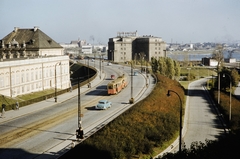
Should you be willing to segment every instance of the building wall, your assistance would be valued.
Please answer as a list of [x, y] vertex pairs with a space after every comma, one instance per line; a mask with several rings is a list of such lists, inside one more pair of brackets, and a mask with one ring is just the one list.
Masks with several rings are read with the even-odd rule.
[[85, 45], [83, 46], [82, 47], [82, 53], [85, 54], [92, 54], [92, 46], [90, 45]]
[[[14, 97], [20, 95], [43, 90], [48, 89], [55, 88], [56, 85], [58, 89], [65, 89], [70, 87], [69, 63], [69, 56], [59, 56], [57, 57], [41, 58], [29, 59], [10, 61], [2, 61], [0, 64], [0, 94], [7, 96]], [[55, 76], [57, 81], [55, 83]], [[55, 69], [56, 70], [56, 77], [55, 75]]]
[[144, 54], [144, 59], [148, 61], [150, 61], [152, 57], [158, 58], [161, 57], [165, 57], [166, 55], [166, 44], [161, 38], [149, 36], [144, 36], [142, 37], [122, 37], [110, 38], [108, 44], [108, 60], [112, 60], [115, 62], [121, 62], [130, 61], [136, 58], [138, 61]]

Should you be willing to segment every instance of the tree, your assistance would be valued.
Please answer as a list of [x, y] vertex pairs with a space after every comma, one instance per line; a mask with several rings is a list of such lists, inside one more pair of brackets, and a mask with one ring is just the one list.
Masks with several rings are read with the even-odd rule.
[[151, 59], [151, 63], [152, 71], [155, 73], [157, 73], [158, 69], [158, 60], [157, 62], [156, 58], [152, 57]]
[[166, 62], [166, 58], [164, 57], [160, 57], [158, 61], [158, 63], [159, 69], [158, 67], [160, 74], [165, 75], [166, 75], [167, 67]]
[[180, 75], [180, 68], [181, 70], [179, 63], [178, 62], [174, 60], [173, 62], [174, 62], [175, 73], [175, 77], [179, 77]]
[[233, 86], [237, 86], [239, 81], [239, 75], [237, 70], [235, 69], [234, 68], [231, 72], [232, 84]]
[[167, 57], [166, 60], [166, 67], [167, 65], [166, 69], [167, 67], [166, 72], [166, 76], [170, 78], [170, 79], [174, 79], [173, 78], [175, 74], [174, 62], [173, 61], [171, 58]]
[[218, 62], [217, 67], [217, 72], [219, 73], [221, 70], [221, 66], [222, 68], [224, 58], [223, 53], [223, 45], [219, 44], [218, 44], [212, 54], [212, 58], [216, 60]]

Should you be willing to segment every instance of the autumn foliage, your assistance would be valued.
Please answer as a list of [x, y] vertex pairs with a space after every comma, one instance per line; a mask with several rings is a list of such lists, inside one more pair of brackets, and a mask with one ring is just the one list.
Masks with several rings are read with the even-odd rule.
[[176, 94], [172, 93], [169, 98], [167, 95], [168, 90], [174, 90], [181, 98], [184, 103], [184, 90], [178, 82], [158, 74], [157, 77], [157, 81], [155, 89], [152, 92], [147, 98], [139, 102], [127, 111], [113, 121], [102, 129], [67, 153], [61, 158], [77, 158], [81, 154], [83, 154], [89, 158], [120, 159], [129, 158], [133, 158], [133, 156], [139, 156], [142, 154], [151, 154], [154, 147], [161, 147], [163, 143], [172, 139], [179, 129], [179, 120], [180, 100]]

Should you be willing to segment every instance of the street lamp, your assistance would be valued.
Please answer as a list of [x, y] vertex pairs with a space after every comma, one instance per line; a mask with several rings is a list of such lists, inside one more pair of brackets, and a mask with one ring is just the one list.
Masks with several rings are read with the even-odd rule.
[[182, 101], [178, 93], [172, 90], [168, 90], [167, 96], [170, 96], [170, 92], [171, 92], [175, 93], [178, 97], [180, 102], [180, 116], [179, 131], [179, 152], [181, 156], [181, 146], [182, 142], [181, 144], [182, 138]]
[[83, 139], [83, 132], [81, 124], [81, 115], [82, 117], [81, 110], [80, 95], [80, 84], [79, 75], [78, 77], [78, 129], [76, 131], [76, 138], [79, 139]]
[[88, 57], [88, 88], [92, 87], [91, 86], [89, 80], [89, 55]]
[[134, 103], [133, 92], [133, 61], [131, 61], [131, 99], [129, 101], [130, 104], [133, 104]]
[[55, 102], [57, 102], [57, 76], [56, 78], [57, 74], [56, 68], [57, 64], [61, 65], [61, 62], [57, 62], [55, 65]]
[[218, 104], [220, 104], [220, 71], [218, 74]]
[[232, 80], [230, 75], [226, 73], [225, 74], [223, 74], [223, 77], [225, 77], [225, 75], [226, 74], [229, 78], [230, 80], [230, 84], [229, 97], [230, 95], [229, 104], [229, 121], [231, 121], [231, 98], [232, 94], [231, 96], [232, 86], [232, 81], [231, 83]]

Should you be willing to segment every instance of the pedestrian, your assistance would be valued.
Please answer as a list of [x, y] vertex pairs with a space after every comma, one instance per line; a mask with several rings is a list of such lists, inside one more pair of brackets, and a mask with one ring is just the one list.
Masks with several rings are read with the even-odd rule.
[[71, 148], [74, 148], [75, 147], [75, 143], [73, 139], [71, 143]]
[[4, 119], [5, 110], [5, 106], [7, 105], [3, 104], [2, 105], [2, 111], [1, 115]]
[[16, 110], [19, 110], [19, 104], [17, 100], [16, 105]]

